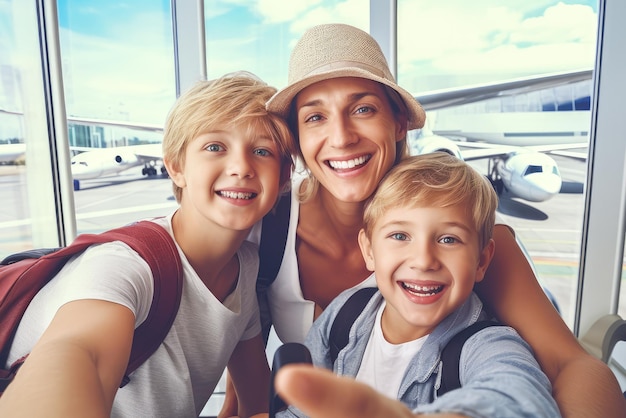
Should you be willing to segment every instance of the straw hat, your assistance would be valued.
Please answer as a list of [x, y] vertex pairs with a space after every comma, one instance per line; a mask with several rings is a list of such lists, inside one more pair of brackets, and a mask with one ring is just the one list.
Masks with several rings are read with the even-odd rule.
[[303, 89], [314, 83], [328, 79], [342, 77], [357, 77], [373, 80], [390, 87], [400, 95], [408, 110], [408, 130], [424, 127], [425, 113], [418, 101], [407, 91], [397, 85], [394, 78], [389, 69], [386, 59], [377, 42], [367, 33], [355, 27], [343, 24], [327, 24], [316, 26], [308, 30], [301, 38], [293, 49], [290, 60], [288, 80], [288, 86], [276, 93], [267, 103], [267, 109], [284, 117], [288, 117], [292, 100]]

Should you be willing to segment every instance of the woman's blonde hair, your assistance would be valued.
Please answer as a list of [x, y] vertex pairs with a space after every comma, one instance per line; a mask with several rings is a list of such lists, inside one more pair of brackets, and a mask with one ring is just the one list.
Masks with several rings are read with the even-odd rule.
[[[266, 110], [265, 104], [277, 89], [268, 85], [253, 74], [246, 72], [235, 72], [211, 81], [199, 81], [179, 97], [169, 112], [165, 124], [163, 142], [163, 156], [168, 163], [180, 168], [185, 166], [185, 152], [188, 144], [199, 135], [220, 128], [247, 124], [250, 131], [260, 130], [268, 132], [278, 146], [282, 164], [292, 164], [292, 156], [295, 152], [294, 147], [294, 140], [287, 124], [281, 117]], [[180, 202], [182, 190], [173, 183], [174, 196]]]
[[494, 189], [490, 182], [476, 170], [465, 162], [444, 152], [437, 152], [429, 154], [408, 157], [391, 169], [381, 182], [376, 191], [366, 203], [364, 214], [364, 231], [370, 239], [375, 222], [389, 209], [405, 206], [426, 207], [448, 207], [463, 203], [467, 206], [471, 213], [475, 228], [478, 233], [480, 248], [484, 247], [492, 237], [498, 200]]

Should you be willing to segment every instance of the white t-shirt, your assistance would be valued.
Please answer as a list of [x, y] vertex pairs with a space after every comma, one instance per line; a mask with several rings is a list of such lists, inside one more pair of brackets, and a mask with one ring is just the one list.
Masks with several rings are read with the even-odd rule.
[[410, 362], [424, 344], [428, 336], [424, 336], [415, 340], [400, 344], [389, 343], [385, 338], [382, 330], [381, 321], [386, 302], [382, 302], [378, 310], [373, 328], [357, 374], [355, 379], [371, 386], [378, 391], [393, 399], [399, 399], [399, 390], [402, 380]]
[[[249, 339], [260, 333], [260, 325], [255, 287], [258, 265], [258, 249], [255, 244], [245, 241], [238, 252], [240, 271], [237, 288], [222, 304], [205, 286], [187, 260], [182, 251], [178, 248], [184, 271], [183, 293], [179, 310], [172, 326], [164, 341], [154, 354], [130, 376], [130, 383], [117, 391], [111, 417], [190, 417], [199, 415], [219, 380], [234, 348], [239, 341]], [[121, 242], [112, 242], [91, 247], [65, 265], [55, 278], [39, 292], [28, 308], [20, 324], [8, 358], [10, 364], [31, 350], [49, 324], [59, 307], [68, 302], [80, 299], [98, 299], [118, 303], [127, 307], [136, 315], [136, 328], [145, 320], [152, 301], [153, 281], [149, 266], [138, 254]], [[160, 218], [153, 221], [164, 226], [172, 236], [171, 215], [166, 218]]]
[[[314, 319], [315, 303], [304, 299], [300, 283], [298, 262], [296, 252], [296, 234], [299, 216], [299, 203], [295, 192], [299, 190], [303, 177], [295, 178], [292, 184], [292, 192], [289, 225], [285, 251], [279, 271], [275, 280], [268, 290], [268, 297], [273, 325], [277, 335], [282, 342], [296, 342], [303, 343]], [[259, 244], [261, 228], [258, 223], [251, 233], [249, 239]], [[366, 287], [377, 286], [373, 274], [355, 287]]]

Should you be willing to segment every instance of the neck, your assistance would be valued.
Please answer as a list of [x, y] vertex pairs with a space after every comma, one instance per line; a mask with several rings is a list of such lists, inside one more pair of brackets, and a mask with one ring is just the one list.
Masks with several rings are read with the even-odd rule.
[[327, 221], [329, 225], [339, 232], [341, 231], [345, 234], [352, 235], [357, 234], [363, 224], [364, 202], [346, 202], [338, 200], [334, 196], [321, 187], [313, 198], [311, 202]]
[[188, 261], [209, 289], [213, 290], [214, 284], [221, 273], [232, 261], [237, 251], [247, 236], [249, 231], [234, 231], [212, 224], [191, 221], [185, 218], [185, 214], [179, 210], [173, 215], [172, 226], [175, 239]]

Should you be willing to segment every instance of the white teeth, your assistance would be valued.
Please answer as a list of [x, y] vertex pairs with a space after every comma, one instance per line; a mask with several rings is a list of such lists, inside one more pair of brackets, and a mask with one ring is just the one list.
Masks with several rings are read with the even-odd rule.
[[365, 162], [369, 160], [369, 156], [362, 156], [354, 159], [339, 161], [335, 161], [329, 160], [329, 165], [334, 169], [348, 169], [353, 168], [356, 166], [364, 164]]
[[402, 281], [402, 286], [406, 289], [413, 293], [417, 293], [423, 296], [430, 296], [434, 295], [438, 293], [443, 289], [443, 285], [439, 285], [421, 286], [408, 283]]
[[224, 197], [235, 199], [242, 199], [247, 200], [252, 198], [254, 194], [252, 193], [235, 192], [225, 191], [220, 191], [219, 194]]

